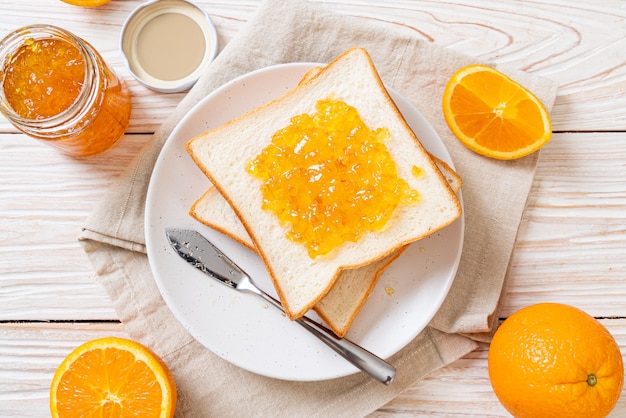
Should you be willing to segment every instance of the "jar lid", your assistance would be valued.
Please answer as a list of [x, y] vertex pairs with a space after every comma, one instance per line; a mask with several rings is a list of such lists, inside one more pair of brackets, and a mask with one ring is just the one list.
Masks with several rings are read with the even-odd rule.
[[127, 67], [134, 77], [145, 86], [154, 90], [167, 93], [180, 92], [188, 89], [195, 83], [218, 53], [218, 38], [216, 30], [208, 14], [198, 6], [186, 0], [153, 0], [139, 6], [130, 14], [123, 26], [120, 47]]

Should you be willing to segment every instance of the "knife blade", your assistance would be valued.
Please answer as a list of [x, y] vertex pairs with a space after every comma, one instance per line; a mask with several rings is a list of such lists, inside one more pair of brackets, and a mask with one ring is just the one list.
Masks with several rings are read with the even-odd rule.
[[[218, 282], [233, 289], [254, 294], [262, 298], [273, 306], [284, 312], [283, 308], [280, 302], [262, 290], [253, 282], [252, 278], [199, 232], [191, 229], [167, 228], [165, 232], [169, 243], [179, 256], [192, 266]], [[339, 338], [325, 327], [306, 317], [302, 317], [294, 321], [309, 331], [337, 353], [358, 368], [385, 385], [389, 385], [396, 375], [396, 368], [374, 354], [345, 338]]]

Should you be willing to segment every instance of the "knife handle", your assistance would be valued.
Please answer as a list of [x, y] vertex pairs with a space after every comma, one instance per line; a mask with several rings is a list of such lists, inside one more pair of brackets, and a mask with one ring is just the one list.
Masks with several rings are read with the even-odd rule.
[[302, 326], [316, 336], [338, 354], [360, 369], [385, 385], [389, 385], [394, 378], [396, 373], [395, 367], [369, 351], [345, 338], [339, 338], [329, 330], [316, 322], [306, 317], [295, 320]]
[[[340, 338], [325, 327], [306, 317], [301, 317], [295, 321], [313, 334], [337, 353], [359, 369], [385, 385], [389, 385], [394, 378], [396, 373], [396, 368], [379, 357], [365, 349], [345, 338]], [[283, 312], [285, 311], [280, 302], [260, 289], [255, 287], [255, 289], [249, 289], [269, 302], [274, 306]]]

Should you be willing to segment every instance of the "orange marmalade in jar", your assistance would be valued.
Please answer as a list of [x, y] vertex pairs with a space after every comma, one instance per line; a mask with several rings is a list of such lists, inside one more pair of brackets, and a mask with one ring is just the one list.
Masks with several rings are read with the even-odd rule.
[[122, 137], [129, 123], [132, 104], [129, 89], [106, 64], [98, 52], [86, 42], [63, 29], [48, 25], [33, 25], [16, 30], [0, 41], [0, 110], [15, 127], [29, 136], [42, 140], [68, 155], [80, 157], [100, 153], [110, 148]]

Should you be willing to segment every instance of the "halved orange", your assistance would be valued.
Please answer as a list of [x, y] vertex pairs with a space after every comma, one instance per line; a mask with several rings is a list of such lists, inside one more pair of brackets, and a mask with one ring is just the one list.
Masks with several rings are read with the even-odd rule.
[[107, 3], [111, 1], [112, 0], [61, 0], [64, 2], [73, 5], [84, 7], [95, 7], [106, 4]]
[[442, 103], [444, 117], [451, 131], [466, 147], [481, 155], [502, 160], [510, 160], [520, 158], [535, 152], [550, 140], [552, 133], [551, 122], [548, 112], [540, 100], [531, 92], [523, 86], [502, 73], [489, 66], [478, 64], [474, 64], [459, 69], [448, 82], [444, 91]]
[[153, 417], [174, 417], [177, 397], [175, 382], [166, 365], [151, 350], [137, 342], [117, 337], [106, 337], [87, 342], [74, 349], [62, 362], [54, 375], [50, 391], [50, 405], [52, 417], [128, 417], [132, 416]]

